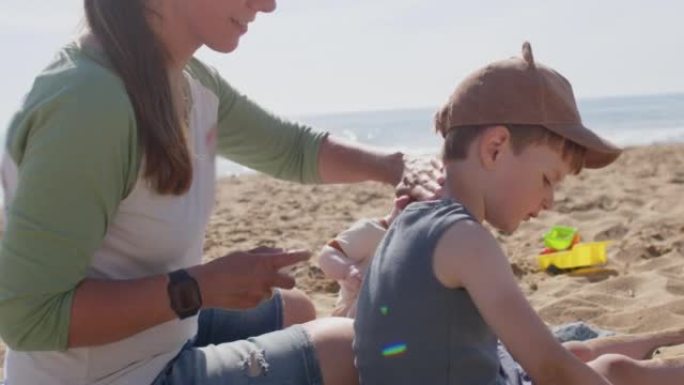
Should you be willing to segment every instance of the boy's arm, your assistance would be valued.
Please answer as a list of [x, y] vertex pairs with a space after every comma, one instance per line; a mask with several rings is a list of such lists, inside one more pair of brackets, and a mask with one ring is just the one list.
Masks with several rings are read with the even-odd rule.
[[517, 285], [509, 263], [496, 241], [489, 232], [478, 223], [467, 221], [455, 223], [441, 238], [434, 252], [433, 266], [436, 277], [445, 286], [455, 288], [461, 287], [467, 290], [477, 308], [487, 323], [538, 385], [568, 385], [610, 384], [605, 379], [596, 373], [563, 348], [532, 308]]

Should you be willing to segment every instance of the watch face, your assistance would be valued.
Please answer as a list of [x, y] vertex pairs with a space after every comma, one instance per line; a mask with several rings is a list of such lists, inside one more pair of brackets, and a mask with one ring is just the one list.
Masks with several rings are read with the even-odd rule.
[[177, 313], [192, 312], [196, 312], [201, 305], [201, 297], [196, 283], [192, 280], [183, 280], [172, 286], [171, 290], [172, 306]]

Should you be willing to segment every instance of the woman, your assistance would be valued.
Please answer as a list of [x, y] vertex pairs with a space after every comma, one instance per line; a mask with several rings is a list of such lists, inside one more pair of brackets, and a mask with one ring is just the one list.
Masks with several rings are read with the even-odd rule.
[[[257, 13], [274, 11], [275, 0], [84, 0], [89, 33], [61, 50], [52, 64], [38, 76], [20, 111], [11, 122], [2, 172], [6, 196], [6, 230], [0, 253], [0, 334], [9, 347], [5, 371], [8, 384], [153, 384], [298, 383], [352, 384], [357, 381], [351, 354], [352, 325], [345, 319], [316, 320], [282, 330], [286, 326], [314, 319], [313, 306], [301, 293], [285, 290], [272, 293], [272, 288], [293, 288], [294, 280], [279, 269], [308, 258], [308, 252], [262, 248], [246, 252], [236, 252], [201, 265], [202, 242], [214, 200], [215, 159], [216, 153], [278, 178], [307, 183], [331, 183], [373, 180], [397, 184], [404, 174], [404, 187], [416, 196], [427, 195], [436, 187], [429, 176], [421, 187], [405, 181], [410, 173], [402, 154], [367, 150], [272, 116], [228, 85], [215, 71], [191, 56], [203, 45], [224, 53], [233, 51]], [[243, 312], [218, 309], [249, 309], [260, 303], [259, 307]]]

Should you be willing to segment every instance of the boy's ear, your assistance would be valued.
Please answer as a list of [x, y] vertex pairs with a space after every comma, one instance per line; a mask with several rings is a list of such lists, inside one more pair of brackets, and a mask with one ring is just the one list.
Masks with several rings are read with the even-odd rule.
[[508, 147], [510, 140], [510, 132], [508, 128], [502, 125], [498, 125], [487, 128], [480, 138], [479, 146], [480, 154], [480, 159], [484, 167], [488, 169], [493, 168], [496, 162], [500, 158], [502, 154]]

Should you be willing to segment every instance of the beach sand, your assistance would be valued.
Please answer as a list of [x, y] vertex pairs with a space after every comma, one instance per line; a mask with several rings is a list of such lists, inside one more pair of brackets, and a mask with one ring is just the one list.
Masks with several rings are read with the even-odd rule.
[[[613, 165], [603, 170], [586, 170], [580, 176], [569, 176], [557, 193], [554, 209], [521, 226], [514, 235], [496, 235], [508, 255], [521, 287], [544, 320], [551, 326], [581, 320], [602, 328], [622, 333], [649, 332], [684, 326], [684, 158], [684, 144], [641, 147], [630, 149]], [[359, 218], [384, 215], [392, 205], [392, 188], [374, 183], [340, 186], [302, 186], [255, 175], [223, 178], [217, 185], [217, 206], [207, 233], [205, 252], [207, 260], [235, 250], [245, 250], [260, 246], [309, 249], [315, 253], [309, 263], [299, 265], [294, 270], [298, 286], [313, 298], [320, 316], [328, 315], [336, 298], [337, 284], [325, 278], [316, 263], [316, 253], [325, 242]], [[613, 240], [608, 250], [608, 273], [587, 277], [553, 276], [537, 270], [535, 257], [542, 248], [540, 236], [553, 225], [570, 225], [579, 228], [583, 241]], [[684, 346], [662, 349], [665, 356], [684, 355]]]
[[[684, 180], [684, 144], [639, 147], [630, 149], [614, 164], [603, 170], [585, 170], [578, 176], [569, 176], [556, 194], [556, 202], [552, 210], [521, 226], [513, 235], [496, 235], [510, 258], [512, 266], [522, 288], [542, 317], [550, 326], [581, 320], [602, 328], [622, 333], [649, 332], [684, 326]], [[349, 186], [304, 186], [291, 184], [260, 176], [224, 178], [218, 186], [218, 205], [207, 236], [206, 251], [207, 258], [217, 257], [231, 250], [249, 249], [260, 245], [310, 249], [315, 253], [310, 263], [296, 267], [297, 286], [313, 297], [320, 316], [328, 315], [336, 298], [337, 284], [325, 278], [316, 263], [316, 253], [325, 242], [359, 218], [384, 215], [391, 206], [393, 189], [373, 182]], [[609, 240], [607, 272], [583, 277], [553, 276], [537, 270], [536, 256], [542, 248], [541, 235], [553, 225], [577, 226], [583, 241]], [[684, 353], [682, 348], [664, 350], [672, 354]]]

